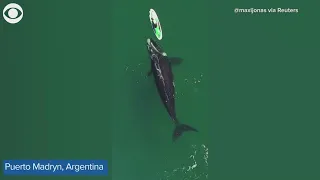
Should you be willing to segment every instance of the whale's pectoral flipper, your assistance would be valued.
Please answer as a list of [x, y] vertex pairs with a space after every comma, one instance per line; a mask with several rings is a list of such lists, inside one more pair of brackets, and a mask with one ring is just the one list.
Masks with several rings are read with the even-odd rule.
[[152, 75], [152, 70], [148, 71], [147, 75], [148, 77]]
[[178, 57], [170, 57], [169, 60], [170, 61], [172, 65], [178, 65], [182, 63], [183, 59]]

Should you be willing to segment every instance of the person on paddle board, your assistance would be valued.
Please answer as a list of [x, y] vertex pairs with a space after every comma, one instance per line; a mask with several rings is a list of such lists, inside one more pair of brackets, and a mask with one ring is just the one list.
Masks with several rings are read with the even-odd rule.
[[157, 34], [160, 34], [161, 29], [160, 28], [158, 25], [158, 22], [153, 18], [151, 18], [152, 22], [152, 27]]

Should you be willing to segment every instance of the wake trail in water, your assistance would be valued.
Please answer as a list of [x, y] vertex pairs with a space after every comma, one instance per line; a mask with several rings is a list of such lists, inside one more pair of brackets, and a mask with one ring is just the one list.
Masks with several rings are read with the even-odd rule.
[[192, 152], [188, 159], [190, 162], [177, 168], [169, 170], [165, 170], [165, 171], [157, 175], [161, 177], [156, 178], [159, 180], [178, 180], [176, 179], [183, 180], [201, 180], [208, 179], [208, 149], [204, 144], [200, 145], [202, 146], [192, 145]]

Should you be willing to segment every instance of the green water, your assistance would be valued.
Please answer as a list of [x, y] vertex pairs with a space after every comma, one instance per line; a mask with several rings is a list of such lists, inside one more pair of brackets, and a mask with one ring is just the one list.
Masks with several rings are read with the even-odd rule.
[[[155, 6], [154, 2], [148, 1], [141, 1], [138, 6], [135, 1], [113, 1], [113, 16], [112, 38], [113, 46], [113, 57], [118, 60], [115, 70], [114, 82], [116, 87], [114, 95], [119, 95], [116, 104], [114, 122], [113, 161], [114, 179], [127, 179], [132, 176], [136, 179], [197, 179], [208, 179], [208, 167], [206, 154], [209, 142], [210, 108], [212, 104], [208, 99], [211, 93], [209, 87], [211, 82], [209, 66], [213, 64], [209, 57], [208, 40], [209, 29], [204, 21], [209, 20], [208, 13], [202, 10], [206, 8], [206, 3], [183, 2], [184, 8], [177, 11], [183, 1], [163, 1]], [[146, 47], [146, 39], [150, 37], [156, 39], [148, 19], [148, 14], [150, 7], [156, 11], [161, 22], [163, 33], [163, 38], [159, 44], [169, 56], [179, 56], [185, 60], [180, 66], [173, 67], [176, 89], [176, 108], [178, 119], [182, 122], [190, 125], [198, 129], [200, 133], [186, 133], [175, 143], [171, 141], [174, 126], [161, 102], [154, 84], [153, 78], [145, 78], [151, 66], [148, 57]], [[127, 169], [127, 173], [121, 173], [123, 168]], [[130, 26], [134, 31], [127, 32]], [[142, 19], [136, 22], [130, 19]], [[197, 12], [188, 13], [191, 9]], [[194, 151], [198, 151], [193, 159]]]
[[[276, 179], [319, 179], [320, 147], [318, 143], [319, 133], [319, 91], [319, 46], [318, 3], [294, 1], [196, 1], [131, 1], [127, 0], [105, 1], [60, 0], [54, 1], [32, 0], [27, 1], [17, 0], [24, 10], [24, 17], [20, 23], [11, 25], [0, 19], [0, 134], [2, 145], [0, 151], [0, 159], [108, 159], [111, 170], [109, 177], [0, 177], [2, 179], [97, 179], [132, 180], [168, 180], [243, 179], [247, 180]], [[155, 38], [149, 23], [148, 14], [150, 8], [155, 9], [161, 22], [164, 37], [159, 43], [169, 56], [177, 56], [185, 59], [181, 65], [173, 68], [177, 93], [176, 106], [177, 115], [180, 121], [198, 129], [199, 133], [187, 132], [174, 144], [171, 139], [174, 127], [159, 98], [152, 78], [145, 77], [150, 67], [146, 46], [146, 38]], [[266, 15], [234, 14], [233, 9], [237, 7], [249, 8], [253, 6], [257, 8], [283, 7], [300, 8], [300, 14], [270, 14]], [[1, 0], [1, 8], [11, 1]], [[210, 148], [210, 167], [208, 156]]]

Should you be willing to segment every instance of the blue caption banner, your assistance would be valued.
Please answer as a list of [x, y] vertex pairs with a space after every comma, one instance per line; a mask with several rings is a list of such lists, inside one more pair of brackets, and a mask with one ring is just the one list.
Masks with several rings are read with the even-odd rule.
[[3, 171], [4, 175], [17, 175], [24, 176], [28, 175], [39, 176], [53, 176], [57, 175], [62, 176], [106, 176], [108, 173], [107, 164], [107, 160], [3, 160]]

